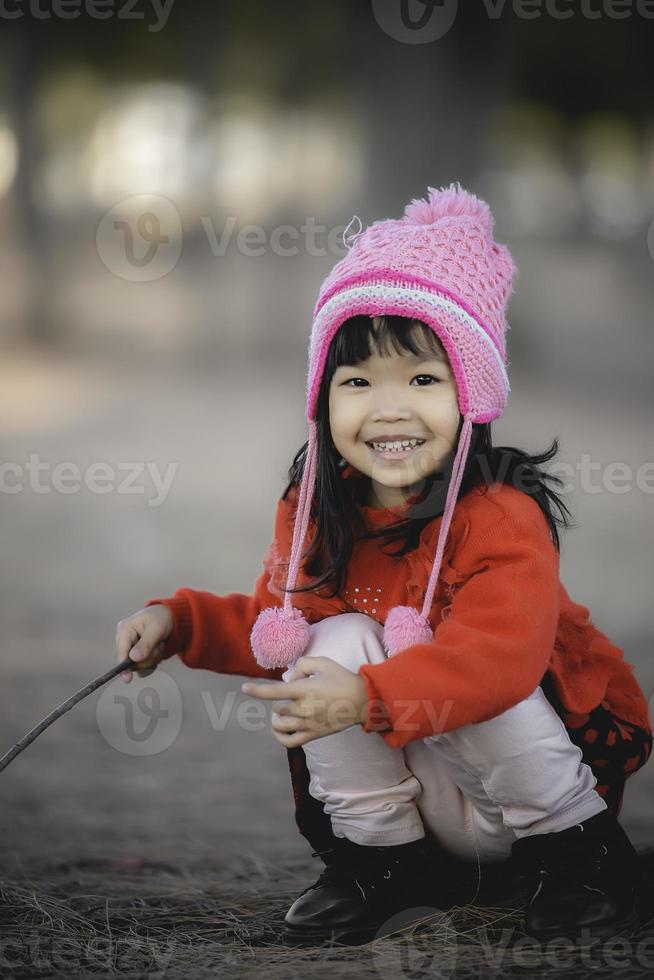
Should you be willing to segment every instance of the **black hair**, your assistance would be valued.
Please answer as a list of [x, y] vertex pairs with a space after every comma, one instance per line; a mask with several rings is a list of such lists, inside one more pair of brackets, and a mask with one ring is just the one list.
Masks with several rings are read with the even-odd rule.
[[[346, 320], [331, 342], [318, 395], [316, 419], [318, 453], [315, 489], [311, 505], [311, 516], [316, 522], [316, 532], [309, 548], [302, 556], [303, 568], [314, 581], [287, 591], [291, 592], [315, 591], [331, 585], [333, 597], [341, 591], [357, 533], [357, 538], [380, 538], [388, 545], [400, 540], [400, 548], [387, 554], [399, 557], [417, 548], [423, 528], [443, 512], [454, 457], [444, 471], [432, 473], [424, 478], [422, 490], [404, 512], [412, 516], [391, 525], [366, 530], [357, 507], [364, 503], [369, 479], [343, 479], [341, 471], [344, 463], [332, 440], [329, 418], [329, 392], [332, 378], [338, 366], [359, 364], [372, 355], [372, 344], [382, 357], [390, 343], [398, 353], [426, 354], [445, 350], [434, 331], [419, 320], [398, 316], [369, 317], [361, 315]], [[488, 487], [497, 482], [512, 485], [532, 497], [544, 513], [555, 549], [561, 550], [557, 526], [574, 527], [570, 512], [557, 493], [548, 486], [546, 482], [563, 483], [558, 477], [542, 471], [540, 466], [554, 457], [560, 448], [557, 438], [544, 453], [533, 455], [511, 446], [493, 447], [490, 423], [473, 423], [470, 445], [457, 500], [478, 484]], [[308, 440], [296, 454], [288, 472], [289, 483], [281, 499], [301, 483], [308, 447]], [[463, 422], [460, 416], [457, 444]], [[555, 505], [561, 516], [553, 512]]]

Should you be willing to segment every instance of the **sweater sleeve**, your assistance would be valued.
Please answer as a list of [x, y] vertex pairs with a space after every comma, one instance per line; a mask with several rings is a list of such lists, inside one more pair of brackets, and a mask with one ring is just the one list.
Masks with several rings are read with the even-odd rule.
[[[181, 587], [170, 597], [149, 599], [144, 607], [159, 604], [167, 605], [173, 616], [173, 629], [165, 645], [165, 657], [176, 655], [188, 666], [222, 673], [281, 680], [285, 668], [266, 669], [256, 663], [250, 642], [250, 634], [256, 619], [262, 609], [273, 606], [281, 607], [284, 600], [269, 591], [270, 575], [268, 559], [272, 546], [264, 559], [264, 570], [256, 581], [252, 595], [236, 593], [220, 596], [210, 592]], [[275, 541], [281, 532], [285, 511], [284, 501], [279, 500], [275, 522]]]
[[[453, 600], [449, 617], [435, 627], [433, 642], [411, 646], [379, 664], [363, 664], [358, 671], [365, 681], [369, 709], [364, 731], [377, 731], [391, 747], [401, 747], [412, 741], [494, 718], [527, 697], [537, 687], [547, 669], [555, 641], [559, 612], [559, 560], [543, 515], [543, 522], [507, 517], [465, 544], [466, 578]], [[380, 718], [388, 725], [385, 731], [377, 723]]]

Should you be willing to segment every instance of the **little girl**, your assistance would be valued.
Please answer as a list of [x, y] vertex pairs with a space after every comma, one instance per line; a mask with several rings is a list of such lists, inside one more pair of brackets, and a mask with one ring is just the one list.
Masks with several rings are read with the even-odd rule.
[[[308, 439], [291, 465], [289, 484], [278, 503], [273, 541], [252, 595], [211, 593], [180, 587], [171, 598], [150, 599], [143, 609], [118, 625], [117, 652], [148, 669], [176, 653], [188, 666], [274, 681], [242, 685], [243, 692], [274, 701], [273, 735], [288, 751], [299, 829], [327, 865], [316, 883], [297, 898], [284, 919], [285, 937], [298, 943], [367, 941], [386, 920], [402, 911], [475, 899], [483, 870], [516, 868], [532, 887], [524, 927], [534, 937], [608, 935], [635, 921], [639, 858], [617, 820], [626, 778], [646, 763], [653, 741], [646, 700], [624, 655], [591, 623], [587, 609], [571, 600], [560, 581], [558, 524], [568, 526], [565, 506], [546, 481], [562, 482], [539, 469], [559, 448], [537, 456], [491, 443], [490, 423], [504, 412], [508, 396], [505, 312], [516, 270], [508, 249], [493, 240], [493, 219], [487, 204], [453, 184], [407, 206], [402, 219], [379, 221], [356, 236], [321, 288], [311, 332], [307, 392]], [[464, 892], [465, 868], [476, 871], [475, 895]]]

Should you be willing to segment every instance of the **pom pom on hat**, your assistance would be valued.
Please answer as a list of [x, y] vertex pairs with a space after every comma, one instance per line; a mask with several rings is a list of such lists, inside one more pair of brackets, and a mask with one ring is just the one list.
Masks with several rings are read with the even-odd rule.
[[433, 638], [433, 633], [430, 623], [416, 608], [404, 606], [393, 607], [388, 613], [384, 627], [383, 637], [384, 643], [389, 654], [391, 656], [413, 645], [432, 642]]
[[488, 204], [455, 184], [451, 184], [449, 188], [437, 189], [432, 187], [428, 187], [429, 196], [427, 200], [423, 199], [414, 199], [405, 209], [403, 221], [418, 225], [435, 224], [441, 219], [453, 217], [469, 217], [477, 220], [489, 236], [492, 232], [494, 221]]
[[302, 656], [308, 644], [310, 636], [310, 627], [300, 610], [294, 607], [287, 613], [283, 608], [271, 607], [263, 610], [255, 622], [250, 635], [251, 646], [257, 663], [262, 667], [270, 669], [287, 666]]

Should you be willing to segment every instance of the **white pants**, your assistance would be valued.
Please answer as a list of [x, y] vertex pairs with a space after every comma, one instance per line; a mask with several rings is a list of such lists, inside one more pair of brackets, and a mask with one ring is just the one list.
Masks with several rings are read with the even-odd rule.
[[[529, 697], [493, 719], [411, 742], [399, 749], [389, 747], [379, 732], [365, 732], [360, 724], [303, 745], [310, 777], [309, 791], [330, 817], [334, 834], [360, 844], [392, 845], [424, 838], [427, 828], [447, 850], [468, 860], [503, 861], [510, 855], [512, 841], [524, 836], [566, 829], [608, 808], [594, 788], [597, 781], [588, 765], [582, 762], [582, 752], [570, 740], [564, 725], [538, 685]], [[366, 614], [350, 613], [332, 616], [310, 627], [310, 641], [304, 656], [325, 656], [356, 673], [363, 663], [379, 663], [387, 659], [382, 643], [383, 627]], [[292, 671], [292, 666], [282, 675], [286, 682]]]

